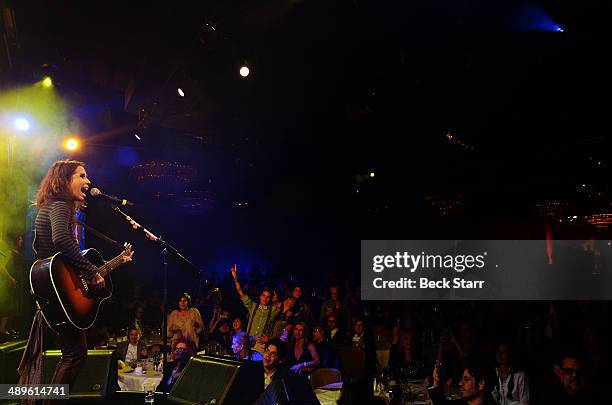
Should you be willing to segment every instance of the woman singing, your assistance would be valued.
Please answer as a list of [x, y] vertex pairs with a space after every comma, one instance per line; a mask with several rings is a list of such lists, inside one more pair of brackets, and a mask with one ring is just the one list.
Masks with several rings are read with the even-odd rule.
[[[81, 253], [74, 230], [76, 212], [83, 203], [91, 183], [82, 162], [71, 160], [60, 160], [51, 166], [41, 183], [36, 198], [36, 204], [39, 210], [35, 223], [35, 234], [33, 249], [37, 259], [43, 259], [61, 252], [75, 270], [80, 272], [85, 278], [90, 289], [104, 288], [105, 282], [98, 272], [98, 268], [89, 262]], [[72, 386], [87, 355], [87, 345], [85, 332], [66, 323], [58, 330], [62, 356], [56, 367], [51, 383], [56, 384], [68, 384]], [[40, 345], [42, 337], [35, 330], [40, 331], [42, 320], [38, 312], [20, 368], [21, 376], [20, 382], [41, 383], [40, 356]], [[132, 253], [123, 257], [123, 263], [131, 261]]]

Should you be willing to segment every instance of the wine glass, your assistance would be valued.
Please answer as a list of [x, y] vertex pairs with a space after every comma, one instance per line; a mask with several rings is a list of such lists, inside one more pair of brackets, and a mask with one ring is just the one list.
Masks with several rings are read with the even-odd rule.
[[153, 353], [153, 362], [155, 370], [155, 371], [159, 371], [159, 367], [161, 359], [161, 352], [157, 351]]

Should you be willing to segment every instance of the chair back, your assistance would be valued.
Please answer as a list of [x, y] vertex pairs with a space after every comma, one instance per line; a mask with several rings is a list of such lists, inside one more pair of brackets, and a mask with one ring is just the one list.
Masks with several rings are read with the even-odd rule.
[[311, 385], [313, 389], [314, 389], [330, 384], [340, 382], [342, 381], [341, 373], [339, 370], [332, 368], [319, 368], [312, 373], [310, 377]]
[[340, 365], [342, 373], [349, 374], [364, 369], [365, 365], [365, 353], [363, 350], [355, 348], [339, 348], [338, 351], [339, 353]]

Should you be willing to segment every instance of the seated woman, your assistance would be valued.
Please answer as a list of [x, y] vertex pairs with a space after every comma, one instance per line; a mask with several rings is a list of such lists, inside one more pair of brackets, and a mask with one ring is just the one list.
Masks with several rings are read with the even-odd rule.
[[232, 329], [231, 333], [233, 337], [239, 333], [244, 332], [243, 327], [243, 322], [241, 316], [237, 316], [233, 318], [232, 323]]
[[180, 376], [189, 359], [196, 354], [196, 347], [194, 342], [185, 337], [180, 337], [175, 342], [175, 347], [173, 353], [174, 361], [166, 363], [162, 379], [156, 390], [160, 392], [169, 392], [176, 381]]
[[290, 338], [288, 346], [288, 355], [285, 364], [293, 371], [299, 374], [307, 375], [320, 365], [320, 360], [315, 345], [311, 341], [310, 334], [305, 323], [303, 322], [297, 322], [293, 328], [293, 336]]
[[258, 352], [251, 350], [250, 345], [250, 338], [248, 334], [244, 332], [241, 332], [233, 336], [232, 341], [232, 349], [234, 354], [236, 358], [244, 360], [259, 361], [263, 361], [263, 356]]
[[219, 345], [219, 354], [227, 354], [231, 353], [232, 347], [232, 340], [231, 329], [229, 325], [228, 319], [221, 319], [217, 324], [216, 329], [211, 333], [208, 344], [215, 344]]
[[123, 361], [127, 363], [145, 358], [147, 358], [148, 352], [144, 342], [139, 339], [139, 334], [137, 328], [133, 326], [129, 328], [128, 335], [128, 340], [120, 343], [117, 346], [117, 351], [118, 359]]
[[412, 330], [406, 330], [401, 333], [399, 343], [391, 347], [389, 358], [389, 372], [394, 378], [403, 379], [421, 379], [427, 377], [427, 372], [424, 363], [420, 357], [416, 352], [416, 345]]

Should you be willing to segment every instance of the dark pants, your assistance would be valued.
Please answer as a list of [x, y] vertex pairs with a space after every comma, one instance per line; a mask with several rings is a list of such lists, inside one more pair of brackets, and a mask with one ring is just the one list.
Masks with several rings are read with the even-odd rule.
[[[78, 375], [79, 371], [87, 356], [87, 344], [85, 331], [70, 327], [63, 330], [59, 336], [62, 355], [56, 367], [51, 383], [54, 384], [68, 384], [72, 392], [73, 385]], [[65, 403], [65, 400], [46, 400], [44, 405], [58, 403], [56, 404]]]

